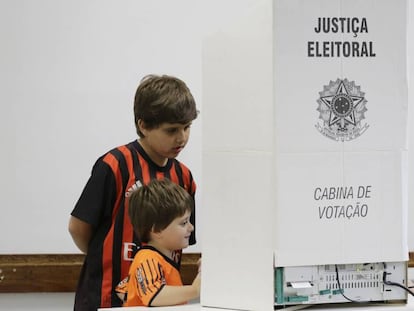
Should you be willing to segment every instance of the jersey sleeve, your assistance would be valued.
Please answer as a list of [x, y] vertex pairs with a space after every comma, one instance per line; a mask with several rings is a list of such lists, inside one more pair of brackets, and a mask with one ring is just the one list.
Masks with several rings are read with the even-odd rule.
[[96, 162], [92, 170], [92, 172], [71, 214], [71, 215], [84, 221], [96, 227], [100, 223], [102, 218], [111, 215], [111, 210], [116, 197], [116, 190], [114, 174], [109, 166], [100, 157]]
[[[166, 283], [165, 275], [162, 264], [156, 257], [150, 257], [142, 260], [136, 265], [134, 265], [133, 270], [130, 275], [131, 279], [128, 288], [128, 301], [131, 297], [131, 299], [137, 298], [141, 301], [143, 305], [150, 306], [153, 300], [161, 290]], [[131, 295], [131, 291], [135, 293], [135, 295]]]

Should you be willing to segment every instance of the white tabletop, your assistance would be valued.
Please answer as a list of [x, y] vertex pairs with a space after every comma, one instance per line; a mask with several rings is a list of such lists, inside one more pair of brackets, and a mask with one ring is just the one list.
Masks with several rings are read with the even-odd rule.
[[[337, 311], [341, 310], [352, 311], [359, 311], [368, 309], [372, 311], [387, 311], [414, 310], [414, 297], [410, 294], [408, 294], [408, 299], [406, 304], [391, 303], [385, 304], [370, 304], [358, 305], [350, 303], [317, 305], [299, 305], [277, 310], [284, 311], [290, 311], [303, 309], [306, 310], [319, 310], [330, 311], [328, 310]], [[199, 301], [194, 301], [185, 305], [164, 307], [159, 307], [155, 308], [156, 311], [207, 311], [222, 310], [232, 311], [232, 309], [227, 309], [207, 307], [202, 307]], [[97, 309], [103, 311], [115, 310], [122, 311], [120, 310], [129, 311], [155, 311], [153, 307], [122, 307], [116, 308]], [[408, 268], [408, 285], [410, 286], [414, 285], [414, 268]]]
[[[279, 310], [284, 311], [289, 311], [302, 309], [309, 310], [322, 310], [326, 311], [333, 310], [337, 311], [341, 310], [352, 311], [359, 311], [368, 309], [374, 311], [387, 311], [414, 310], [414, 296], [409, 295], [407, 304], [398, 304], [394, 303], [386, 304], [365, 304], [362, 306], [349, 303], [330, 305], [329, 304], [323, 305], [300, 305]], [[155, 308], [155, 310], [160, 311], [195, 311], [232, 310], [230, 309], [226, 309], [206, 307], [201, 306], [199, 302], [194, 302], [186, 305], [163, 307], [159, 307]], [[154, 309], [154, 307], [122, 307], [124, 308], [97, 309], [103, 311], [113, 310], [136, 311], [154, 311]]]

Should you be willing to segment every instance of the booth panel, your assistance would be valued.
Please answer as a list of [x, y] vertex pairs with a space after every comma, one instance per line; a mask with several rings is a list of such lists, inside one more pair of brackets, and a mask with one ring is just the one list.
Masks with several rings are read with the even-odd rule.
[[204, 306], [229, 308], [245, 310], [272, 310], [273, 304], [273, 253], [272, 244], [274, 223], [272, 204], [274, 200], [271, 185], [273, 156], [268, 153], [235, 153], [207, 152], [203, 154], [204, 160], [203, 172], [204, 180], [203, 213], [202, 218], [205, 224], [203, 228], [202, 279], [201, 304]]

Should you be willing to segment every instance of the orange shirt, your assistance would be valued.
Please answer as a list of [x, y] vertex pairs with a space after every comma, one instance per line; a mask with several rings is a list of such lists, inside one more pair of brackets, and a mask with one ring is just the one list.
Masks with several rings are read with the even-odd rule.
[[123, 305], [124, 307], [129, 306], [150, 306], [153, 300], [163, 287], [164, 285], [183, 286], [177, 263], [167, 257], [151, 246], [143, 246], [136, 254], [129, 270], [128, 279], [126, 283], [121, 282], [118, 286], [117, 290], [118, 292], [127, 293], [127, 298]]

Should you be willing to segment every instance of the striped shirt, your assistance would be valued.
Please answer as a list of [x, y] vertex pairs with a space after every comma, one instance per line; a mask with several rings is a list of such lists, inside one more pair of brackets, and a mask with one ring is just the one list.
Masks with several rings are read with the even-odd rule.
[[[92, 225], [95, 230], [88, 247], [88, 252], [81, 273], [75, 298], [75, 311], [94, 310], [100, 307], [111, 307], [121, 306], [122, 302], [117, 296], [114, 289], [128, 274], [129, 268], [136, 253], [141, 244], [134, 234], [128, 215], [128, 202], [127, 198], [132, 191], [141, 185], [147, 184], [150, 180], [167, 178], [183, 187], [194, 197], [196, 189], [196, 185], [190, 170], [183, 164], [175, 159], [169, 159], [166, 165], [161, 167], [152, 161], [138, 142], [134, 141], [128, 144], [113, 149], [98, 159], [93, 167], [91, 175], [71, 215]], [[190, 223], [195, 224], [195, 208], [191, 215]], [[190, 244], [195, 244], [195, 229], [190, 238]], [[178, 252], [176, 260], [179, 267], [181, 259], [181, 252]]]

